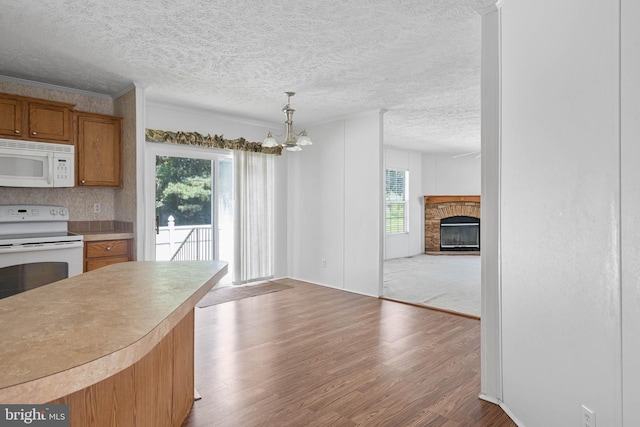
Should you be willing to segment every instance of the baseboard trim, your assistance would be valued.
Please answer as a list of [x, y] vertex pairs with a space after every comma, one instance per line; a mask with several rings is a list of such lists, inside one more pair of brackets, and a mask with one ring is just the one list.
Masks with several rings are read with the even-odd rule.
[[518, 420], [504, 402], [500, 401], [500, 400], [482, 393], [479, 396], [480, 399], [499, 406], [510, 419], [519, 427], [526, 427], [525, 424]]
[[468, 318], [476, 320], [480, 320], [480, 316], [470, 314], [442, 308], [428, 305], [404, 301], [386, 297], [380, 295], [379, 299], [400, 303], [413, 306], [432, 310], [446, 313]]
[[276, 281], [284, 279], [288, 279], [295, 280], [315, 285], [348, 292], [360, 295], [376, 298], [393, 302], [400, 303], [417, 307], [441, 312], [468, 318], [480, 321], [480, 316], [470, 314], [428, 305], [414, 303], [381, 296], [372, 295], [352, 290], [321, 283], [313, 282], [304, 279], [288, 276], [290, 277], [283, 277], [276, 279], [270, 279], [266, 281]]
[[311, 284], [325, 287], [334, 289], [348, 292], [364, 296], [376, 298], [379, 298], [379, 296], [365, 293], [349, 289], [321, 283], [314, 282], [304, 279], [289, 276], [285, 278], [288, 279], [297, 280], [299, 281]]
[[423, 253], [427, 255], [438, 256], [462, 256], [464, 255], [471, 256], [469, 255], [478, 256], [482, 255], [480, 251], [427, 251]]

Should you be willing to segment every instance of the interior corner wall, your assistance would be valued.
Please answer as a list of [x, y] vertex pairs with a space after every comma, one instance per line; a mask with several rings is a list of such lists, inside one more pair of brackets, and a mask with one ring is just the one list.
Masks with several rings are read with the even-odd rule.
[[422, 187], [423, 195], [481, 195], [481, 158], [476, 155], [471, 155], [455, 158], [450, 154], [423, 153], [422, 158]]
[[135, 172], [136, 188], [136, 220], [134, 225], [135, 241], [135, 259], [141, 261], [151, 258], [150, 254], [156, 252], [149, 247], [156, 242], [151, 229], [156, 224], [149, 224], [147, 218], [155, 217], [155, 202], [151, 206], [147, 206], [147, 191], [153, 191], [148, 188], [147, 168], [151, 166], [147, 164], [146, 154], [145, 134], [146, 116], [146, 96], [144, 88], [137, 84], [134, 84], [135, 110], [136, 114], [135, 135], [136, 168]]
[[384, 260], [416, 255], [424, 252], [424, 201], [422, 187], [422, 153], [418, 152], [386, 148], [384, 150], [384, 159], [385, 169], [392, 168], [407, 170], [409, 172], [408, 185], [408, 225], [406, 233], [389, 235], [385, 235], [385, 247]]
[[115, 219], [121, 221], [130, 222], [134, 224], [134, 230], [137, 217], [136, 204], [137, 197], [136, 168], [137, 170], [136, 161], [137, 157], [136, 150], [137, 143], [136, 138], [137, 110], [136, 112], [136, 91], [134, 87], [130, 91], [114, 100], [114, 114], [123, 117], [122, 130], [122, 154], [121, 163], [123, 184], [121, 189], [115, 192], [114, 198], [115, 208]]
[[287, 153], [288, 158], [288, 264], [289, 276], [297, 279], [368, 295], [378, 296], [380, 279], [380, 246], [382, 190], [381, 185], [381, 149], [380, 114], [377, 112], [313, 127], [307, 129], [315, 145], [296, 153]]
[[636, 0], [623, 0], [621, 12], [621, 51], [622, 55], [621, 86], [621, 166], [622, 228], [621, 232], [622, 266], [622, 336], [623, 408], [623, 426], [640, 426], [640, 411], [635, 409], [640, 398], [640, 335], [640, 263], [636, 261], [640, 258], [640, 222], [637, 217], [640, 210], [640, 169], [637, 164], [640, 157], [640, 77], [640, 28], [637, 24], [640, 20], [640, 3]]
[[528, 426], [581, 426], [582, 404], [596, 413], [597, 426], [620, 426], [622, 410], [620, 232], [621, 203], [620, 196], [620, 16], [619, 3], [590, 0], [521, 0], [505, 2], [501, 10], [501, 93], [500, 260], [502, 279], [502, 367], [503, 403], [521, 424]]

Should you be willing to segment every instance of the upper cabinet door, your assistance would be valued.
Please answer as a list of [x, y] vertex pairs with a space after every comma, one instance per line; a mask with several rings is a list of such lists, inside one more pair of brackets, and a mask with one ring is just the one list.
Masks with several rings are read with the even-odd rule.
[[71, 114], [74, 104], [4, 93], [0, 93], [0, 137], [12, 139], [26, 139], [43, 142], [67, 144], [73, 144]]
[[23, 136], [22, 124], [23, 110], [23, 104], [21, 100], [0, 97], [0, 135], [15, 138], [22, 138]]
[[42, 103], [29, 102], [29, 133], [28, 137], [31, 139], [45, 141], [49, 140], [60, 141], [67, 143], [73, 143], [70, 141], [71, 131], [70, 111], [69, 107]]
[[77, 113], [77, 163], [78, 167], [77, 180], [77, 186], [119, 187], [121, 183], [121, 154], [122, 118], [89, 113]]

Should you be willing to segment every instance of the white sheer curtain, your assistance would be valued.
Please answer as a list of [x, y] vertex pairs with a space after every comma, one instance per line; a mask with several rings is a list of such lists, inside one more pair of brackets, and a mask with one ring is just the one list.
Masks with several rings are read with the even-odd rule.
[[244, 151], [234, 151], [234, 224], [235, 260], [233, 270], [233, 284], [240, 284], [274, 277], [274, 208], [273, 204], [274, 166], [273, 155]]

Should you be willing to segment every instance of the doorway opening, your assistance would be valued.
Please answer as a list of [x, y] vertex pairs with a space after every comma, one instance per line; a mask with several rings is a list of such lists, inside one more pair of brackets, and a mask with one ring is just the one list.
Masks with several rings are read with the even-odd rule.
[[[423, 154], [419, 156], [413, 153], [387, 148], [385, 152], [385, 169], [387, 201], [388, 206], [390, 197], [398, 193], [388, 178], [388, 170], [402, 168], [406, 171], [403, 182], [405, 204], [399, 209], [392, 211], [387, 208], [385, 222], [383, 272], [381, 294], [383, 298], [431, 308], [479, 319], [481, 312], [480, 204], [479, 186], [480, 170], [480, 158], [453, 159], [450, 155]], [[458, 178], [459, 187], [469, 187], [469, 195], [425, 195], [433, 192], [440, 176], [431, 171], [444, 170]], [[401, 211], [403, 228], [390, 229], [389, 224], [390, 213]], [[438, 186], [446, 189], [446, 183], [442, 182]]]

